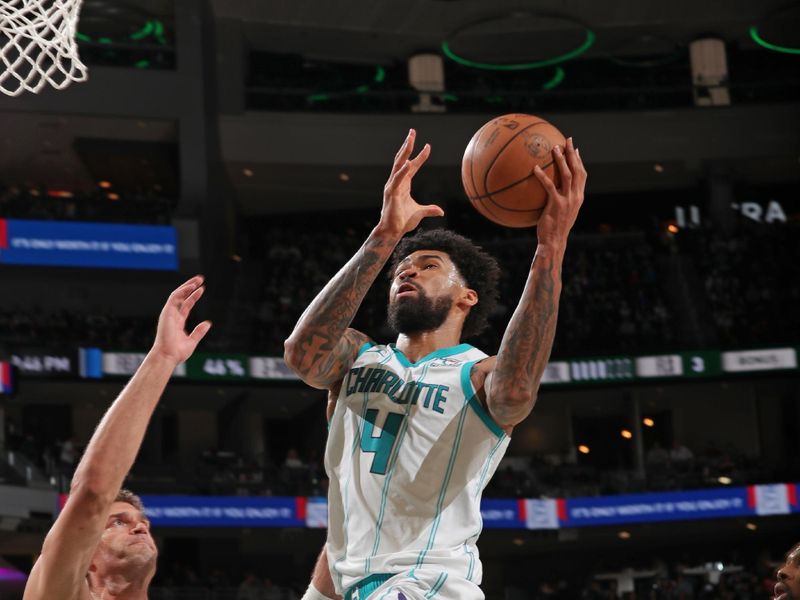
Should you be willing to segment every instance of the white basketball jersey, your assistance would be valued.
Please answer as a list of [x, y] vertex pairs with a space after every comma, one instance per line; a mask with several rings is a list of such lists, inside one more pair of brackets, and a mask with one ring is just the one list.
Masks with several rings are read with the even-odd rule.
[[412, 364], [394, 345], [364, 345], [343, 383], [330, 424], [325, 459], [329, 481], [329, 524], [327, 542], [328, 560], [336, 589], [339, 594], [366, 576], [434, 567], [479, 584], [483, 574], [475, 543], [482, 529], [480, 506], [481, 494], [507, 448], [509, 437], [489, 416], [474, 393], [470, 377], [472, 366], [487, 355], [467, 344], [441, 349]]

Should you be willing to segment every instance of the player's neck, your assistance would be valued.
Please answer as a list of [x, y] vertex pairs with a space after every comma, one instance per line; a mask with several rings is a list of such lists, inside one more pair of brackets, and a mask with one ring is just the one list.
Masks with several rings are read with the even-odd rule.
[[90, 574], [89, 578], [90, 592], [93, 600], [147, 600], [147, 591], [151, 577], [144, 578], [140, 577], [131, 577], [120, 574], [114, 574], [106, 573], [105, 576], [99, 577], [95, 574]]
[[428, 355], [440, 349], [456, 346], [461, 343], [461, 323], [455, 323], [445, 322], [442, 326], [435, 330], [409, 334], [399, 333], [395, 346], [412, 362], [416, 362]]

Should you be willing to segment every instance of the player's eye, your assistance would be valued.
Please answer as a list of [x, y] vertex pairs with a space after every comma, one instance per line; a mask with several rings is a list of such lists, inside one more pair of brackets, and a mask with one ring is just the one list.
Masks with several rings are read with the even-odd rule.
[[427, 269], [431, 268], [435, 268], [438, 266], [434, 263], [431, 263], [426, 265], [422, 268]]
[[112, 523], [113, 526], [124, 526], [125, 524], [125, 522], [121, 519], [114, 519]]

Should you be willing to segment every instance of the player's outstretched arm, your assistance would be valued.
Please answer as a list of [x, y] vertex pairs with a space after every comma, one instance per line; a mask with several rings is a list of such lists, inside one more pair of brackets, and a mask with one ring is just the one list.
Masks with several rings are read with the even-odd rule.
[[172, 292], [160, 314], [155, 342], [142, 364], [103, 417], [91, 439], [73, 477], [68, 501], [45, 539], [41, 554], [33, 569], [25, 590], [24, 600], [39, 600], [88, 598], [89, 592], [85, 579], [94, 552], [106, 525], [108, 513], [140, 448], [148, 422], [175, 367], [190, 356], [212, 325], [208, 321], [201, 323], [188, 335], [184, 329], [187, 318], [192, 308], [203, 293], [203, 278], [197, 275]]
[[342, 600], [341, 596], [336, 594], [329, 567], [326, 549], [324, 545], [322, 550], [315, 565], [312, 575], [312, 580], [305, 594], [300, 600]]
[[361, 346], [369, 340], [368, 336], [349, 327], [362, 301], [403, 235], [415, 229], [423, 218], [444, 215], [443, 209], [435, 205], [420, 205], [411, 197], [411, 180], [430, 155], [430, 146], [426, 145], [416, 157], [411, 159], [416, 133], [412, 129], [396, 155], [390, 176], [385, 186], [380, 220], [360, 249], [320, 292], [303, 313], [290, 336], [285, 342], [285, 361], [309, 385], [325, 390], [343, 377]]
[[[534, 406], [540, 382], [550, 355], [555, 335], [561, 287], [561, 270], [568, 236], [583, 202], [587, 173], [570, 137], [564, 151], [557, 146], [553, 151], [561, 176], [561, 185], [559, 190], [537, 165], [535, 174], [548, 192], [548, 200], [538, 224], [538, 245], [521, 299], [504, 334], [496, 360], [488, 360], [476, 366], [475, 380], [486, 376], [484, 387], [487, 407], [497, 423], [508, 430], [526, 418]], [[476, 388], [480, 388], [480, 382], [476, 380]]]

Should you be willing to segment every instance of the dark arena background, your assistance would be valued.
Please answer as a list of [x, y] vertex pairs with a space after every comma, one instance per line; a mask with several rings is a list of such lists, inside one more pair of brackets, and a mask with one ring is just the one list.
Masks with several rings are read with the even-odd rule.
[[[477, 346], [493, 354], [524, 284], [536, 244], [536, 230], [500, 228], [474, 211], [461, 188], [460, 161], [472, 133], [493, 116], [514, 112], [540, 115], [574, 138], [589, 173], [585, 203], [568, 243], [556, 342], [533, 414], [513, 432], [511, 445], [482, 499], [484, 591], [489, 600], [592, 599], [772, 599], [776, 567], [800, 535], [800, 14], [798, 4], [770, 0], [569, 2], [446, 0], [370, 1], [84, 0], [76, 38], [89, 81], [0, 100], [0, 599], [17, 599], [67, 490], [72, 472], [96, 425], [150, 346], [160, 308], [170, 290], [196, 272], [207, 275], [207, 293], [192, 319], [215, 323], [195, 355], [174, 373], [125, 485], [143, 496], [161, 554], [151, 600], [287, 600], [301, 597], [325, 537], [327, 480], [322, 463], [326, 438], [325, 393], [305, 386], [283, 362], [283, 342], [309, 302], [360, 245], [379, 217], [382, 191], [395, 151], [411, 126], [432, 146], [431, 158], [413, 182], [416, 199], [442, 205], [447, 214], [422, 226], [446, 226], [472, 238], [497, 257], [503, 270], [500, 302]], [[388, 343], [386, 278], [381, 276], [359, 311], [355, 326]]]

